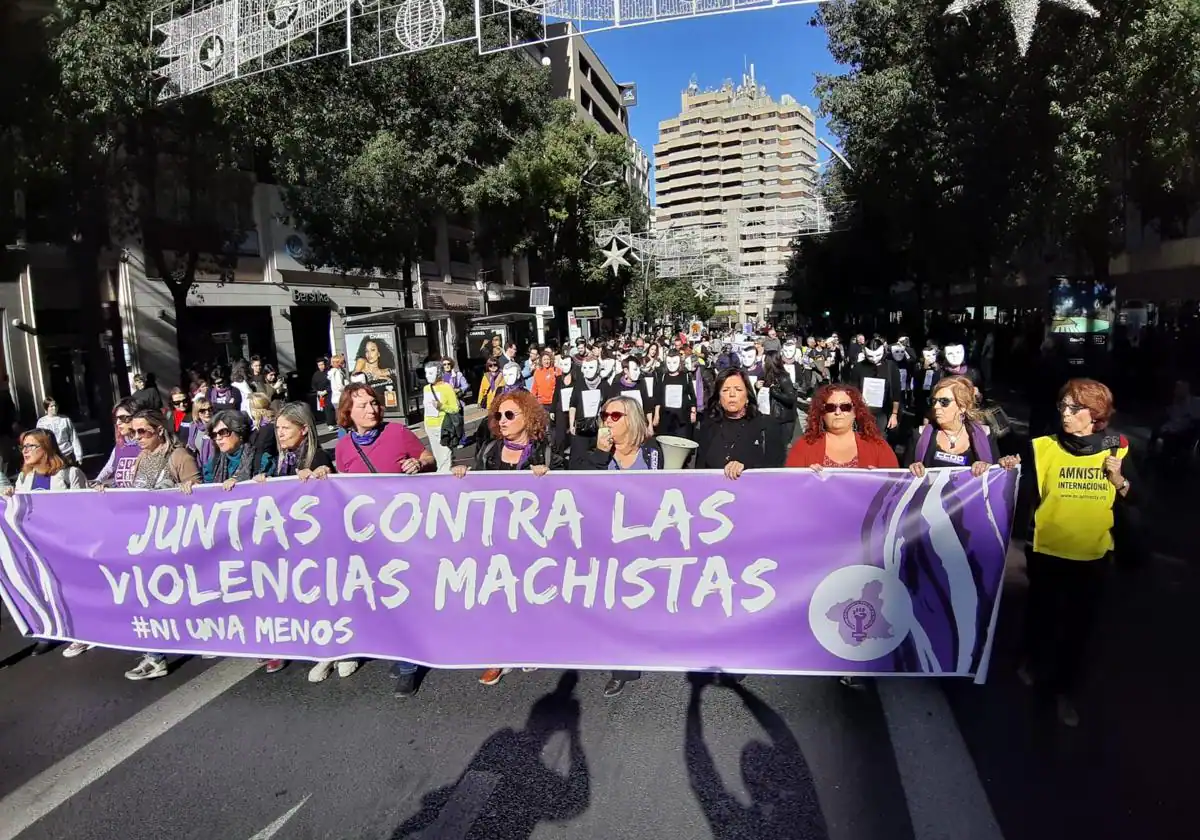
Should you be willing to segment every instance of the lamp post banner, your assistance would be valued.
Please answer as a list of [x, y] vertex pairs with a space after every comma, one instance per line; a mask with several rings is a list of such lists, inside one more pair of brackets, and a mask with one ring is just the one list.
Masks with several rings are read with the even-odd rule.
[[984, 677], [996, 622], [1018, 472], [993, 468], [978, 479], [965, 470], [932, 470], [920, 480], [903, 471], [773, 470], [746, 473], [736, 482], [709, 471], [517, 474], [339, 477], [198, 487], [193, 492], [124, 490], [19, 493], [7, 499], [0, 527], [0, 590], [9, 611], [28, 635], [141, 651], [257, 657], [404, 659], [437, 668], [520, 666], [818, 674], [910, 674]]

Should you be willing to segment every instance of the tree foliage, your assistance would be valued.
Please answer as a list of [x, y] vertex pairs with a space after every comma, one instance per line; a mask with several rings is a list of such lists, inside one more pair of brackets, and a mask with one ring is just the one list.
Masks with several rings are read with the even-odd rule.
[[698, 297], [694, 277], [658, 277], [651, 272], [648, 277], [635, 279], [627, 288], [624, 312], [627, 322], [654, 324], [664, 322], [674, 325], [681, 325], [692, 318], [706, 322], [712, 317], [715, 311], [711, 296]]
[[[1098, 4], [1102, 16], [1095, 21], [1044, 3], [1033, 45], [1027, 57], [1018, 57], [1004, 3], [991, 3], [965, 16], [946, 17], [942, 0], [832, 0], [822, 5], [813, 22], [826, 30], [832, 55], [847, 70], [817, 79], [821, 110], [855, 169], [838, 173], [839, 184], [853, 202], [849, 231], [826, 238], [799, 241], [792, 274], [800, 297], [828, 298], [851, 270], [859, 276], [870, 267], [877, 300], [893, 282], [912, 281], [923, 294], [946, 292], [951, 282], [975, 281], [978, 286], [1051, 257], [1073, 257], [1101, 276], [1122, 239], [1126, 200], [1135, 199], [1155, 225], [1176, 225], [1196, 208], [1196, 85], [1200, 81], [1199, 6], [1190, 0], [1133, 0]], [[869, 245], [874, 251], [866, 267], [860, 255]]]

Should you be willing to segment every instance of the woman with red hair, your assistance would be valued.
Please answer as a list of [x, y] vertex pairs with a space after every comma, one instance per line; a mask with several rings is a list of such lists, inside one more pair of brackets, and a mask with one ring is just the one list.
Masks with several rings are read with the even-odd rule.
[[832, 382], [821, 387], [813, 397], [806, 430], [803, 436], [794, 443], [789, 451], [785, 466], [799, 468], [806, 467], [819, 471], [825, 467], [848, 468], [899, 468], [897, 458], [881, 434], [872, 413], [857, 388]]

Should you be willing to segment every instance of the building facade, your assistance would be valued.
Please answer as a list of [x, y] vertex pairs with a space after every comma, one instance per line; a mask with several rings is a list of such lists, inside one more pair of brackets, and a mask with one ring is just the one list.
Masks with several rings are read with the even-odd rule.
[[658, 228], [723, 227], [728, 245], [728, 268], [740, 281], [734, 300], [725, 295], [717, 308], [743, 321], [765, 320], [795, 313], [784, 279], [797, 219], [814, 207], [817, 152], [814, 118], [811, 110], [786, 94], [776, 101], [757, 80], [752, 65], [738, 87], [728, 80], [718, 89], [701, 90], [694, 81], [682, 94], [680, 115], [660, 122], [658, 143], [654, 147], [656, 220]]
[[622, 101], [622, 90], [603, 63], [575, 27], [570, 22], [557, 22], [546, 26], [546, 42], [529, 47], [538, 58], [550, 58], [551, 87], [554, 97], [572, 100], [580, 114], [609, 134], [629, 137], [629, 121], [628, 112]]

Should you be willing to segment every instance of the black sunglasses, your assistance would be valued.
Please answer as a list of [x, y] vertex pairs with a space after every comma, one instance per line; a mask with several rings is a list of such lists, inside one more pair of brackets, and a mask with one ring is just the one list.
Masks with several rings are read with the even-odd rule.
[[211, 431], [210, 437], [214, 439], [223, 439], [233, 435], [233, 432], [227, 428]]
[[499, 411], [495, 412], [493, 416], [497, 422], [502, 420], [513, 421], [518, 415], [518, 413], [511, 410], [507, 410], [502, 412]]
[[839, 412], [848, 414], [853, 412], [854, 408], [852, 403], [847, 402], [845, 403], [826, 403], [824, 406], [824, 413], [835, 413]]
[[947, 408], [955, 402], [953, 398], [945, 397], [937, 397], [932, 400], [934, 404], [943, 408]]

